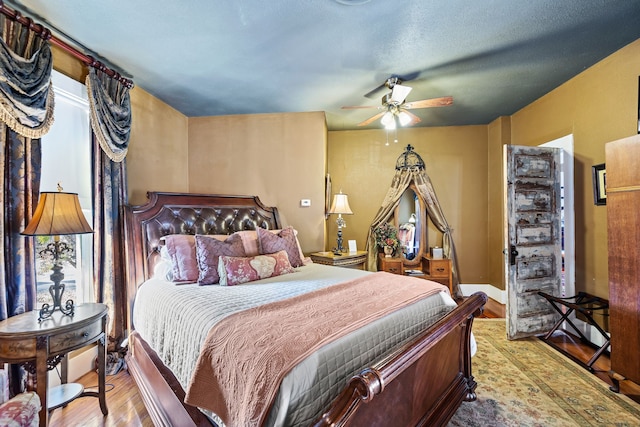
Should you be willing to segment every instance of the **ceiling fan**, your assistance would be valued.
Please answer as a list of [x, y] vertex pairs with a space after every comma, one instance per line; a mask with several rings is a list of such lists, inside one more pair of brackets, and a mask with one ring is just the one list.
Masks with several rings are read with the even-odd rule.
[[346, 106], [341, 109], [353, 109], [376, 108], [382, 111], [358, 124], [358, 126], [366, 126], [378, 119], [381, 119], [381, 124], [387, 129], [395, 129], [398, 125], [403, 126], [410, 126], [418, 123], [422, 120], [417, 116], [408, 110], [413, 109], [448, 106], [453, 104], [453, 98], [450, 96], [428, 99], [410, 102], [406, 102], [406, 98], [412, 89], [411, 87], [402, 85], [402, 81], [397, 77], [389, 77], [383, 85], [392, 91], [382, 96], [382, 106]]

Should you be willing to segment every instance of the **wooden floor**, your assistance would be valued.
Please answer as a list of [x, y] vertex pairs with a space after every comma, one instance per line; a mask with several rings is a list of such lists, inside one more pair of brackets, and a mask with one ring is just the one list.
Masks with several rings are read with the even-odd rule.
[[[101, 413], [97, 399], [92, 397], [86, 397], [78, 399], [64, 408], [54, 410], [51, 416], [50, 426], [61, 427], [81, 426], [85, 427], [104, 426], [112, 427], [119, 426], [125, 427], [154, 426], [139, 395], [137, 387], [125, 369], [116, 375], [107, 377], [107, 405], [110, 413], [105, 417]], [[577, 358], [586, 363], [593, 353], [593, 349], [571, 335], [557, 333], [552, 338], [557, 345]], [[594, 374], [609, 384], [612, 384], [607, 373], [610, 368], [610, 362], [608, 356], [604, 355], [598, 359], [594, 365], [595, 370]], [[486, 305], [482, 317], [489, 318], [505, 318], [505, 306], [490, 299]], [[640, 404], [640, 386], [624, 380], [621, 384], [621, 391]], [[88, 387], [97, 385], [97, 375], [93, 372], [82, 377], [79, 382]]]
[[[126, 370], [122, 369], [118, 374], [106, 377], [107, 387], [107, 405], [109, 413], [106, 417], [102, 415], [97, 397], [84, 397], [74, 400], [65, 408], [56, 409], [51, 413], [49, 426], [60, 427], [94, 427], [98, 426], [113, 427], [153, 427], [153, 423], [143, 403], [135, 383]], [[82, 383], [86, 389], [97, 390], [98, 379], [96, 372], [90, 372], [77, 381]]]

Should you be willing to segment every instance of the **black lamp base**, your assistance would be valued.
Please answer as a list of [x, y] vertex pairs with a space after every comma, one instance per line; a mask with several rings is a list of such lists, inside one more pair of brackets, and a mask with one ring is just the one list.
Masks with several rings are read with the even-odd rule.
[[337, 256], [341, 256], [346, 251], [342, 245], [343, 244], [342, 233], [341, 227], [338, 227], [337, 240], [337, 247], [333, 249], [333, 254]]
[[62, 266], [56, 263], [52, 267], [53, 272], [50, 277], [54, 284], [49, 287], [49, 292], [53, 299], [53, 306], [47, 303], [43, 304], [39, 312], [39, 316], [38, 321], [41, 321], [50, 317], [57, 310], [68, 316], [73, 316], [74, 312], [74, 302], [70, 299], [66, 301], [64, 308], [62, 305], [62, 296], [66, 286], [61, 282], [65, 275], [61, 272]]

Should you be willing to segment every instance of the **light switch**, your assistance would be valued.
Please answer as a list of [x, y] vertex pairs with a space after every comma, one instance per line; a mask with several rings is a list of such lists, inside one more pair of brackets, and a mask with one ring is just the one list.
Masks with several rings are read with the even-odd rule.
[[311, 200], [309, 199], [301, 199], [300, 204], [301, 207], [310, 207], [311, 205]]

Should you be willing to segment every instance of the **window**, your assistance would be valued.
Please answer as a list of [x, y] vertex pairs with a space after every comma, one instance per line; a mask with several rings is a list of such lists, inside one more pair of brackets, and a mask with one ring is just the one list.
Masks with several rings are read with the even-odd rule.
[[[92, 203], [92, 183], [91, 137], [89, 121], [89, 104], [85, 85], [80, 83], [53, 70], [52, 77], [55, 96], [55, 120], [50, 130], [42, 139], [42, 171], [40, 191], [56, 191], [59, 183], [65, 192], [78, 193], [81, 206], [90, 226], [93, 218]], [[91, 234], [62, 236], [60, 238], [75, 250], [63, 259], [63, 267], [65, 290], [62, 303], [70, 298], [77, 304], [94, 300], [92, 285], [92, 267], [93, 239]], [[50, 284], [51, 260], [38, 254], [54, 238], [47, 236], [37, 236], [36, 242], [37, 300], [37, 307], [44, 303], [51, 303], [52, 299], [48, 291]]]

